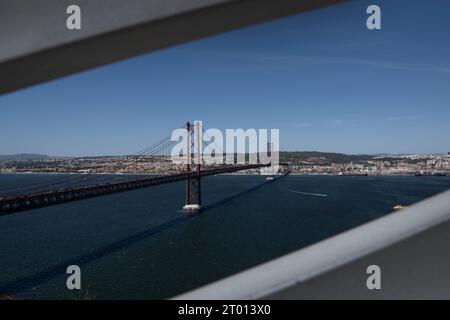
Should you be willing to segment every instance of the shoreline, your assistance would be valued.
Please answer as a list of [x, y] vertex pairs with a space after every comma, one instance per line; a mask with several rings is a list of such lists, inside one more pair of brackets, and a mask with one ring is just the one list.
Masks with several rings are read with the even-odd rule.
[[[66, 173], [54, 172], [0, 172], [0, 175], [75, 175], [82, 176], [101, 175], [134, 176], [150, 176], [154, 175], [157, 176], [167, 174], [165, 173], [105, 173], [80, 173], [70, 172]], [[314, 174], [292, 173], [292, 172], [288, 175], [295, 176], [309, 176], [332, 177], [392, 177], [450, 177], [450, 174], [442, 175], [422, 175], [418, 176], [413, 174], [387, 174], [369, 175], [350, 175], [328, 174]], [[246, 173], [244, 174], [229, 173], [218, 174], [220, 175], [235, 176], [268, 176], [266, 175]], [[283, 174], [279, 174], [280, 176]]]

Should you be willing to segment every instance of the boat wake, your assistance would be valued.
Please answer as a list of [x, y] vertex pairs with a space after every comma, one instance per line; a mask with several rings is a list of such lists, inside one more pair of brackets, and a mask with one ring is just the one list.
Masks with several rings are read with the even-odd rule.
[[327, 194], [315, 193], [305, 192], [289, 189], [282, 186], [279, 187], [283, 189], [284, 190], [293, 193], [304, 195], [316, 196], [323, 197], [327, 197]]

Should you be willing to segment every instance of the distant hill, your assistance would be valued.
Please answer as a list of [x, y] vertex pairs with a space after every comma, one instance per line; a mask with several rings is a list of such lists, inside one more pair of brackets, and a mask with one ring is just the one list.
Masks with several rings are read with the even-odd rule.
[[317, 164], [320, 163], [324, 164], [329, 163], [347, 163], [352, 162], [357, 163], [361, 161], [365, 161], [370, 160], [376, 157], [372, 155], [351, 155], [339, 153], [324, 152], [312, 151], [295, 151], [291, 152], [281, 151], [280, 154], [280, 162], [313, 162]]
[[20, 153], [22, 154], [8, 155], [0, 155], [0, 160], [42, 160], [49, 159], [52, 158], [47, 155], [42, 154], [24, 153]]
[[[382, 157], [388, 160], [398, 158], [398, 156], [376, 154], [378, 155], [354, 154], [348, 154], [328, 152], [310, 151], [280, 151], [280, 162], [305, 163], [323, 164], [338, 163], [350, 163], [348, 162], [358, 163]], [[73, 158], [71, 157], [56, 157], [43, 154], [25, 153], [10, 155], [0, 155], [0, 160], [43, 160], [54, 159], [63, 160]], [[90, 158], [111, 158], [120, 157], [122, 156], [98, 156]], [[91, 157], [82, 157], [86, 159]]]

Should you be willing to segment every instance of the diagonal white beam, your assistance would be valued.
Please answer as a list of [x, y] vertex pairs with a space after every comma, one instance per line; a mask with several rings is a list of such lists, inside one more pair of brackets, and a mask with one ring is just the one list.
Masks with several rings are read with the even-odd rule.
[[[398, 211], [310, 246], [195, 290], [175, 297], [177, 299], [353, 299], [450, 299], [450, 280], [448, 276], [450, 265], [450, 252], [447, 247], [450, 240], [450, 190]], [[368, 276], [366, 268], [372, 264], [381, 267], [381, 290], [369, 290], [366, 284]]]
[[[164, 0], [43, 0], [36, 1], [19, 0], [0, 0], [0, 94], [12, 91], [45, 81], [174, 45], [223, 32], [229, 30], [344, 1], [344, 0]], [[80, 5], [82, 30], [68, 30], [66, 26], [66, 8], [72, 4]]]

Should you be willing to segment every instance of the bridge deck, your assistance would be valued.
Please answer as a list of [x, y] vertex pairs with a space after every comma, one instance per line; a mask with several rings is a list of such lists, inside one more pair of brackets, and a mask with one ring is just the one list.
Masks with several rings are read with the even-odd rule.
[[[0, 202], [0, 215], [4, 215], [58, 204], [106, 195], [114, 193], [123, 192], [153, 186], [179, 181], [186, 179], [189, 173], [176, 174], [166, 175], [121, 182], [98, 184], [80, 187], [60, 189], [43, 192], [19, 195], [3, 198]], [[205, 176], [233, 172], [270, 166], [270, 164], [248, 164], [250, 165], [227, 166], [201, 171], [201, 176]], [[190, 173], [189, 176], [196, 176], [196, 173]]]

